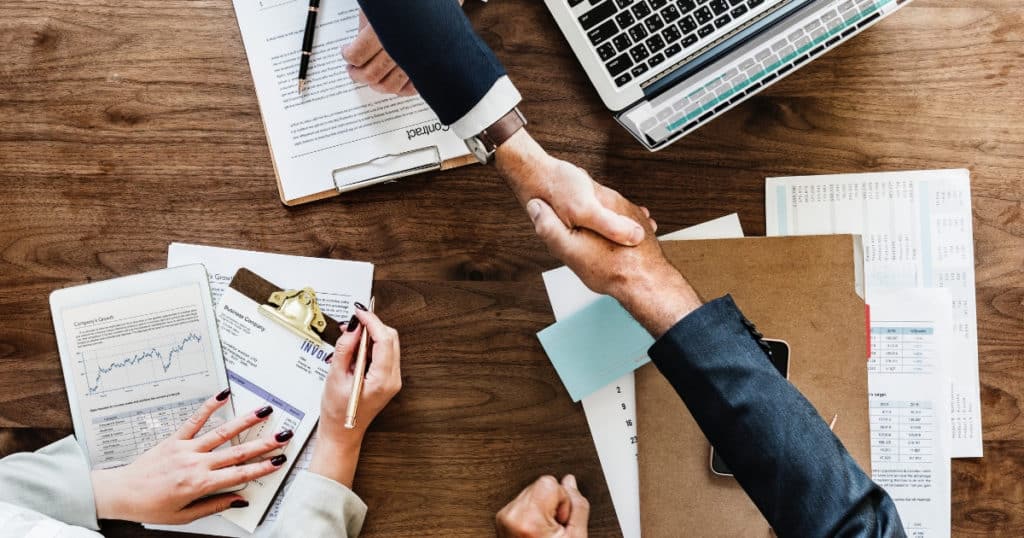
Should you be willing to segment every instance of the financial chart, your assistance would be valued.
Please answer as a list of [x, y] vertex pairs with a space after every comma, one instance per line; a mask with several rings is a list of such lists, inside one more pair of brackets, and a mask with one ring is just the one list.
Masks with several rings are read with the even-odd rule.
[[185, 331], [160, 337], [78, 352], [77, 356], [85, 381], [87, 394], [98, 394], [168, 381], [179, 381], [191, 376], [208, 374], [210, 369], [209, 358], [201, 331]]

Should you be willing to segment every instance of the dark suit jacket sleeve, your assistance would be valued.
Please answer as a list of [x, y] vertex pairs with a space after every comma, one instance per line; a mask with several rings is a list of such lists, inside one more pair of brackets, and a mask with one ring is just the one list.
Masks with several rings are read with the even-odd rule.
[[735, 477], [780, 537], [808, 537], [831, 536], [905, 536], [893, 499], [864, 473], [807, 400], [778, 373], [758, 344], [752, 329], [729, 295], [704, 305], [681, 320], [648, 351], [653, 362], [674, 387], [713, 446], [734, 473]]
[[387, 52], [408, 75], [420, 94], [444, 124], [451, 125], [468, 113], [506, 73], [504, 67], [476, 33], [456, 0], [359, 0], [360, 5]]

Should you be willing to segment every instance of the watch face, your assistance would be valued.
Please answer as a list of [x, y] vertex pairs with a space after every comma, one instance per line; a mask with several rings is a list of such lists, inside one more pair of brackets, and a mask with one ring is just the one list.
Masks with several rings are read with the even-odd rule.
[[465, 140], [467, 146], [481, 164], [487, 164], [490, 157], [490, 152], [488, 152], [483, 142], [478, 137], [472, 137]]

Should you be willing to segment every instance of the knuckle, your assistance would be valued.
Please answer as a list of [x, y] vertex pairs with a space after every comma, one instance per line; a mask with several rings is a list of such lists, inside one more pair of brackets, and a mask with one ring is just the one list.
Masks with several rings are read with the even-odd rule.
[[219, 439], [223, 442], [230, 440], [231, 436], [231, 431], [227, 424], [223, 424], [215, 428], [213, 432], [217, 439]]
[[550, 492], [556, 490], [560, 485], [556, 478], [551, 475], [544, 475], [537, 480], [535, 484], [540, 491], [545, 492]]

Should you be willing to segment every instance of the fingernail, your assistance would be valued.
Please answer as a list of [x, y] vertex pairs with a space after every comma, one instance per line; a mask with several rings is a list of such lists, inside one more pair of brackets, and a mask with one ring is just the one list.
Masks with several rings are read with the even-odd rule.
[[325, 363], [330, 364], [332, 360], [333, 356], [333, 352], [331, 352], [325, 359]]
[[357, 309], [364, 311], [367, 311], [367, 308], [359, 302], [355, 302], [354, 305]]
[[527, 207], [527, 211], [532, 221], [536, 221], [541, 211], [540, 202], [535, 199], [528, 202]]
[[359, 328], [360, 322], [357, 316], [353, 315], [349, 321], [347, 325], [346, 332], [353, 332]]
[[259, 418], [264, 418], [268, 416], [273, 412], [273, 408], [270, 406], [266, 406], [259, 409], [254, 414]]
[[274, 438], [279, 442], [284, 442], [292, 438], [294, 433], [291, 429], [277, 433]]
[[283, 454], [272, 457], [270, 461], [273, 466], [280, 466], [284, 464], [287, 458], [284, 454]]
[[645, 232], [640, 226], [636, 226], [631, 236], [631, 242], [634, 244], [639, 244], [644, 238]]
[[564, 481], [566, 486], [572, 489], [578, 489], [576, 480], [574, 475], [570, 474], [565, 477]]
[[216, 396], [216, 400], [219, 401], [224, 401], [229, 396], [231, 391], [230, 387], [225, 389], [218, 394]]
[[233, 508], [243, 508], [249, 506], [249, 502], [245, 500], [241, 499], [236, 499], [231, 502], [230, 506]]

